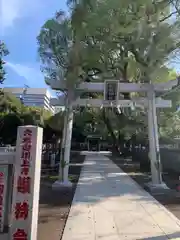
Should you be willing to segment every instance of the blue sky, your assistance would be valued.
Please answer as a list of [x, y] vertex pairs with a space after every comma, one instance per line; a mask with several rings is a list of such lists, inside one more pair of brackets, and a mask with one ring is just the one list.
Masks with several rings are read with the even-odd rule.
[[[24, 84], [28, 85], [31, 87], [46, 87], [44, 80], [43, 75], [40, 70], [40, 65], [37, 52], [37, 47], [36, 38], [39, 32], [41, 27], [47, 19], [53, 17], [56, 11], [61, 9], [67, 11], [66, 0], [4, 0], [0, 0], [0, 39], [4, 40], [10, 52], [9, 56], [6, 58], [7, 62], [7, 66], [6, 67], [8, 75], [4, 85], [12, 87], [19, 87], [24, 86]], [[174, 65], [175, 68], [179, 70], [179, 66]]]
[[7, 73], [7, 78], [4, 85], [11, 87], [20, 87], [26, 84], [32, 87], [46, 87], [43, 76], [40, 70], [40, 65], [37, 52], [37, 47], [36, 38], [39, 32], [41, 27], [47, 19], [53, 17], [56, 11], [62, 9], [67, 10], [66, 4], [66, 0], [10, 0], [1, 0], [1, 4], [0, 29], [0, 38], [4, 40], [10, 52], [9, 56], [6, 57], [7, 64], [6, 67]]

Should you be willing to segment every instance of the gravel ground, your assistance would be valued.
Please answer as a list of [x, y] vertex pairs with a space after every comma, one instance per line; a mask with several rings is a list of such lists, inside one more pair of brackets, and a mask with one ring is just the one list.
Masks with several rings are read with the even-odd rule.
[[70, 167], [69, 172], [71, 175], [71, 179], [74, 184], [73, 188], [68, 190], [58, 191], [53, 191], [51, 185], [55, 180], [55, 176], [51, 176], [47, 178], [42, 178], [41, 182], [40, 201], [39, 219], [38, 226], [38, 240], [50, 240], [48, 239], [56, 240], [60, 240], [62, 237], [67, 218], [70, 210], [71, 204], [79, 177], [82, 165], [84, 160], [84, 156], [82, 156], [77, 153], [72, 155], [71, 156], [71, 164], [74, 165]]
[[60, 240], [62, 236], [64, 227], [68, 216], [71, 204], [72, 199], [74, 194], [75, 188], [61, 192], [57, 191], [53, 191], [51, 187], [46, 185], [47, 184], [41, 183], [40, 204], [39, 218], [38, 225], [38, 240], [47, 240], [51, 239], [56, 240]]
[[73, 188], [68, 190], [58, 191], [52, 190], [51, 184], [56, 180], [56, 176], [52, 176], [46, 177], [41, 179], [40, 204], [38, 228], [38, 240], [50, 240], [48, 239], [56, 240], [60, 240], [62, 237], [67, 218], [70, 210], [71, 204], [79, 177], [82, 165], [84, 160], [84, 156], [82, 156], [77, 153], [71, 155], [71, 164], [74, 165], [70, 167], [69, 172], [71, 175], [71, 179], [74, 184]]

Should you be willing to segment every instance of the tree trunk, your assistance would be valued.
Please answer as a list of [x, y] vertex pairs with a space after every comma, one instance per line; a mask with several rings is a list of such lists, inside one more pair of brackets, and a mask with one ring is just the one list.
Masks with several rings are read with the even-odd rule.
[[106, 115], [106, 111], [104, 108], [102, 112], [102, 116], [104, 123], [105, 123], [108, 130], [111, 135], [112, 140], [113, 142], [113, 146], [114, 150], [118, 152], [118, 153], [120, 152], [119, 149], [119, 142], [115, 135], [113, 130], [109, 119]]

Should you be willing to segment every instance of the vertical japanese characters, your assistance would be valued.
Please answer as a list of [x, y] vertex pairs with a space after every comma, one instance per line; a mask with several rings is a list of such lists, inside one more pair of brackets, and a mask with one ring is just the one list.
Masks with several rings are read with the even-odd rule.
[[[16, 221], [20, 221], [24, 220], [24, 221], [28, 220], [28, 219], [30, 208], [28, 201], [28, 195], [31, 194], [31, 177], [30, 173], [31, 159], [32, 139], [32, 131], [29, 129], [25, 129], [23, 133], [23, 135], [21, 145], [21, 164], [20, 173], [17, 179], [17, 184], [16, 182], [17, 190], [17, 195], [21, 194], [21, 198], [17, 198], [16, 204], [15, 202], [14, 208], [15, 208], [13, 212], [14, 216], [12, 217], [16, 219]], [[28, 234], [27, 229], [19, 228], [18, 227], [13, 234], [13, 240], [28, 240]], [[23, 199], [21, 201], [17, 200], [19, 199]]]
[[118, 88], [118, 82], [114, 81], [110, 81], [108, 82], [107, 80], [105, 87], [105, 100], [112, 101], [113, 101], [117, 100]]

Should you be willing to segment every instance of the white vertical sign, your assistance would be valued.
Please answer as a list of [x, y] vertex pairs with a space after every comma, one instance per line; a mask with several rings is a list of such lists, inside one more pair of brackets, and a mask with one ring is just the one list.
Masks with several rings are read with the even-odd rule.
[[7, 190], [8, 174], [8, 165], [0, 165], [0, 232], [3, 232], [4, 228], [4, 223], [6, 211], [6, 200]]
[[15, 174], [14, 175], [13, 197], [12, 212], [12, 220], [10, 229], [10, 233], [9, 240], [37, 240], [37, 235], [38, 215], [39, 201], [40, 181], [41, 165], [42, 143], [43, 132], [42, 128], [34, 126], [24, 126], [18, 128], [18, 133], [16, 147]]

